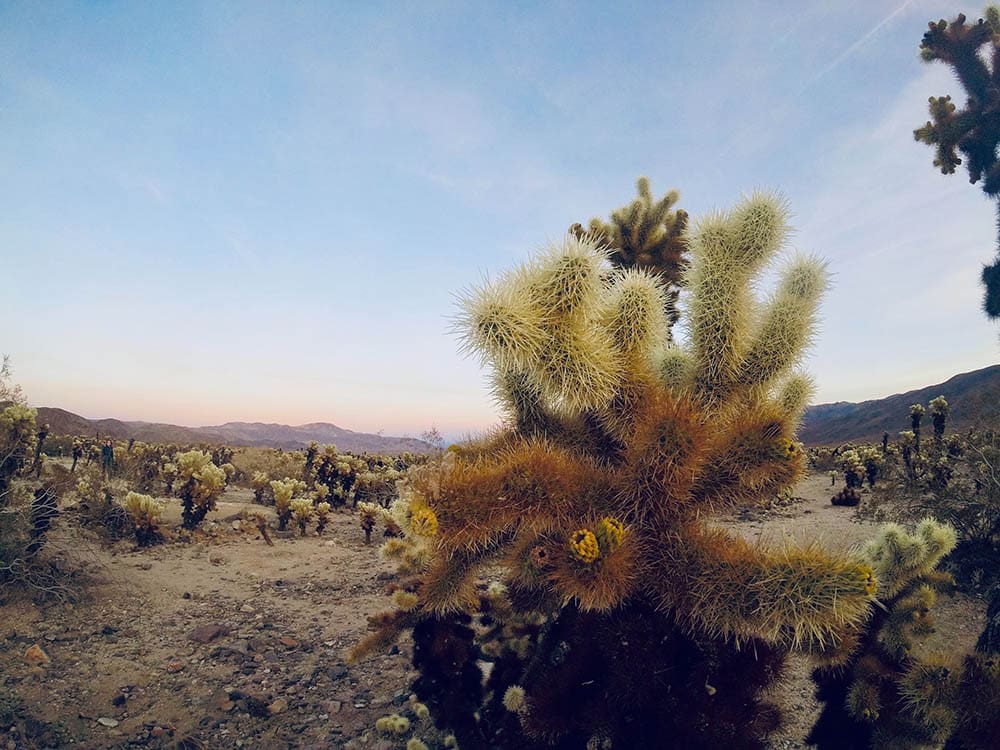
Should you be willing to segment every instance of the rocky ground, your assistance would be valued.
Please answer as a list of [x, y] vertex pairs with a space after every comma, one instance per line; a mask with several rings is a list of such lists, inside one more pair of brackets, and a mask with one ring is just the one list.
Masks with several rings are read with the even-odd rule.
[[[138, 551], [125, 541], [104, 548], [62, 528], [54, 531], [54, 545], [74, 555], [87, 574], [75, 601], [38, 602], [27, 596], [11, 596], [0, 609], [0, 750], [40, 747], [122, 748], [395, 748], [372, 728], [376, 718], [395, 711], [411, 717], [417, 734], [430, 727], [417, 720], [408, 701], [410, 646], [405, 640], [392, 653], [349, 666], [345, 652], [366, 630], [366, 615], [387, 608], [384, 586], [392, 577], [392, 566], [378, 556], [377, 544], [366, 546], [355, 515], [337, 512], [323, 537], [279, 534], [268, 547], [252, 526], [238, 520], [246, 509], [260, 510], [245, 490], [228, 491], [207, 533], [192, 540]], [[812, 476], [795, 489], [798, 499], [774, 509], [722, 520], [753, 539], [820, 538], [828, 547], [845, 548], [870, 537], [871, 527], [854, 521], [851, 509], [829, 506], [829, 478]], [[792, 659], [780, 694], [789, 720], [772, 747], [797, 749], [817, 713], [805, 659]], [[982, 605], [962, 596], [940, 603], [941, 647], [970, 648], [982, 626]]]

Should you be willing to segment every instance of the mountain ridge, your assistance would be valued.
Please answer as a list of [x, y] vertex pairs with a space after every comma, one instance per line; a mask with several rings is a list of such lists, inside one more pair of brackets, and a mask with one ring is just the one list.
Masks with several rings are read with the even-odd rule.
[[164, 423], [110, 419], [89, 419], [57, 407], [37, 407], [39, 424], [49, 423], [51, 434], [108, 438], [119, 440], [133, 439], [145, 442], [226, 444], [231, 446], [266, 447], [289, 449], [303, 449], [312, 441], [326, 445], [335, 444], [340, 451], [354, 453], [427, 453], [436, 449], [431, 444], [417, 438], [382, 435], [352, 431], [327, 422], [314, 422], [295, 426], [276, 423], [252, 422], [230, 422], [202, 427], [188, 427]]
[[[911, 429], [909, 407], [916, 402], [925, 406], [933, 397], [944, 396], [950, 407], [947, 430], [952, 431], [964, 430], [982, 423], [997, 424], [1000, 420], [1000, 365], [992, 365], [975, 371], [956, 374], [944, 382], [877, 399], [855, 402], [840, 401], [814, 405], [807, 408], [798, 435], [799, 439], [810, 445], [829, 445], [847, 442], [879, 441], [885, 431], [893, 439], [902, 431]], [[923, 424], [929, 424], [930, 418], [925, 416]]]

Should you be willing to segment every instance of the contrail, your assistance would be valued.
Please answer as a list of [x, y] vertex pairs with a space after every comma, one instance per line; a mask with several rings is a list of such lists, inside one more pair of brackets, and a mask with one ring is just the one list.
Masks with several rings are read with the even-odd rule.
[[838, 66], [846, 59], [863, 46], [877, 33], [910, 5], [912, 4], [913, 0], [906, 0], [903, 3], [877, 24], [859, 39], [852, 44], [817, 73], [803, 88], [807, 88]]

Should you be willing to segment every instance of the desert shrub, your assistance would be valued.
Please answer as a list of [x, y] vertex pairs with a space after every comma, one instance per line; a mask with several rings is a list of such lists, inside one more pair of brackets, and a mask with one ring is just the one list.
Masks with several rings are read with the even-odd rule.
[[129, 534], [132, 527], [128, 514], [115, 498], [123, 496], [126, 491], [120, 481], [116, 485], [102, 470], [97, 464], [93, 464], [76, 473], [75, 487], [76, 503], [74, 509], [79, 524], [114, 539], [118, 539]]
[[177, 480], [182, 484], [177, 492], [182, 504], [182, 524], [185, 529], [192, 530], [198, 526], [210, 511], [215, 509], [217, 499], [225, 489], [226, 479], [224, 471], [213, 463], [210, 454], [197, 450], [177, 454], [175, 458], [178, 470]]
[[[762, 692], [777, 676], [788, 649], [836, 654], [867, 615], [876, 586], [869, 562], [825, 553], [819, 547], [766, 549], [705, 521], [710, 512], [758, 504], [794, 484], [806, 465], [794, 432], [813, 388], [794, 368], [811, 336], [815, 308], [826, 284], [825, 266], [813, 257], [790, 259], [770, 300], [758, 303], [752, 289], [786, 238], [785, 206], [767, 195], [753, 195], [731, 211], [705, 218], [689, 240], [684, 346], [669, 343], [670, 299], [659, 276], [608, 267], [608, 253], [587, 236], [569, 237], [540, 257], [464, 296], [462, 325], [468, 346], [493, 367], [495, 390], [508, 414], [507, 426], [490, 437], [450, 451], [410, 474], [391, 510], [406, 536], [385, 545], [409, 566], [393, 611], [371, 618], [375, 632], [355, 648], [354, 657], [387, 647], [405, 630], [414, 636], [415, 693], [462, 747], [717, 747], [760, 748], [781, 717]], [[640, 187], [640, 199], [612, 217], [639, 246], [663, 236], [667, 212]], [[481, 576], [503, 576], [503, 585], [480, 585]]]

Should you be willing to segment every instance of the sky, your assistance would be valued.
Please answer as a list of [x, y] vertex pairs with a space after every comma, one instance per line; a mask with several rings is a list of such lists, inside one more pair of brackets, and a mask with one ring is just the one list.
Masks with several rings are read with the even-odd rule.
[[755, 188], [775, 189], [788, 198], [796, 231], [789, 248], [828, 258], [834, 285], [822, 304], [820, 333], [806, 364], [819, 383], [817, 402], [879, 398], [999, 362], [998, 329], [980, 312], [979, 270], [996, 252], [995, 208], [962, 172], [944, 177], [932, 166], [933, 150], [912, 140], [932, 94], [965, 98], [946, 65], [920, 63], [917, 47], [928, 20], [954, 16], [963, 6], [929, 1], [783, 2], [209, 2], [131, 3], [97, 0], [85, 3], [4, 2], [0, 12], [0, 345], [31, 404], [61, 407], [88, 417], [209, 425], [230, 421], [331, 422], [352, 430], [417, 435], [433, 426], [448, 437], [485, 429], [500, 418], [479, 360], [461, 355], [453, 326], [457, 293], [527, 258], [574, 223], [607, 214], [633, 199], [635, 179], [647, 175], [657, 196], [675, 187], [692, 217], [729, 207]]

